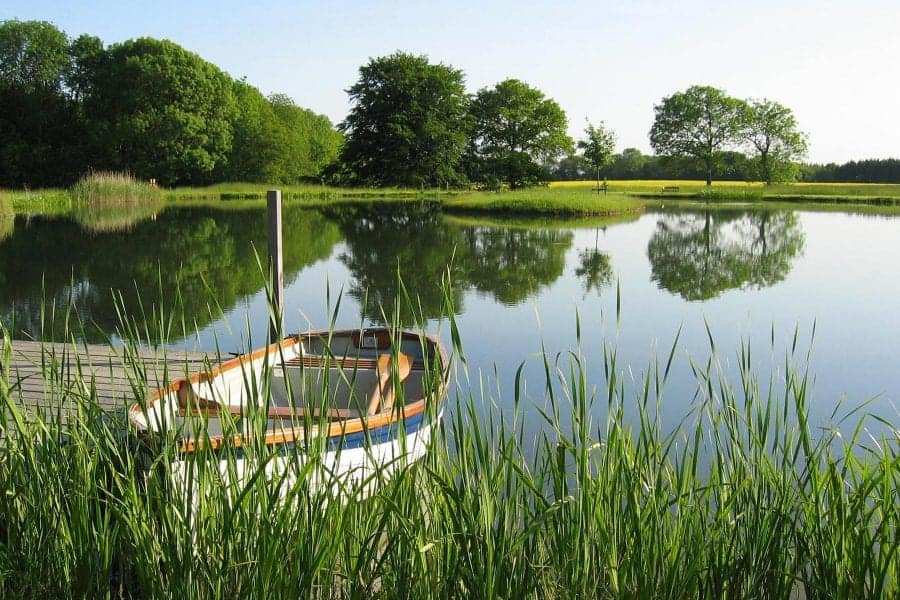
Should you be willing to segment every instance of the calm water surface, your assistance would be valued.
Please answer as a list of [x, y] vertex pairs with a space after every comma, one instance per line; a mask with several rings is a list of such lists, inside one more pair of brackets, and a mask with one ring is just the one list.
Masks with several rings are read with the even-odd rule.
[[[515, 222], [443, 216], [433, 204], [410, 208], [340, 208], [322, 212], [285, 207], [286, 314], [288, 330], [328, 327], [339, 296], [338, 328], [383, 321], [381, 306], [389, 307], [397, 294], [396, 270], [399, 264], [408, 293], [417, 300], [417, 309], [400, 311], [404, 323], [413, 324], [418, 313], [449, 342], [448, 327], [437, 320], [442, 310], [441, 278], [450, 272], [456, 315], [467, 359], [468, 376], [461, 375], [460, 392], [471, 390], [480, 399], [482, 384], [502, 409], [512, 402], [514, 373], [524, 361], [528, 405], [545, 403], [542, 346], [553, 356], [576, 349], [577, 323], [580, 318], [582, 353], [603, 406], [602, 346], [613, 343], [618, 350], [618, 366], [627, 381], [638, 381], [657, 357], [663, 364], [676, 334], [681, 330], [679, 347], [661, 407], [663, 420], [674, 424], [689, 411], [698, 386], [690, 362], [705, 365], [711, 354], [707, 326], [712, 333], [722, 371], [735, 378], [741, 345], [749, 345], [763, 386], [783, 375], [785, 357], [798, 338], [795, 361], [804, 366], [809, 351], [812, 380], [811, 411], [815, 423], [829, 425], [834, 407], [844, 399], [848, 408], [872, 398], [870, 409], [897, 424], [900, 280], [897, 258], [900, 219], [831, 213], [727, 211], [650, 213], [622, 221]], [[120, 215], [19, 219], [0, 235], [0, 319], [20, 337], [59, 337], [66, 306], [71, 304], [84, 324], [82, 337], [91, 341], [118, 340], [117, 302], [141, 321], [151, 322], [151, 337], [164, 336], [173, 347], [234, 352], [263, 343], [268, 321], [256, 251], [266, 252], [265, 210], [179, 207], [129, 220]], [[159, 306], [174, 318], [158, 321]], [[617, 316], [617, 285], [622, 307]]]

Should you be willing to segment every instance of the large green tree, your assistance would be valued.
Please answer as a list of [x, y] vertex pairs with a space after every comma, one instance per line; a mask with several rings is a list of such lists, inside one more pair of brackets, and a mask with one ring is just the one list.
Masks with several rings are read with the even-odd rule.
[[103, 43], [98, 37], [84, 34], [70, 42], [68, 48], [69, 64], [64, 77], [65, 85], [71, 98], [77, 102], [81, 102], [93, 92], [93, 87], [96, 81], [97, 73], [105, 58], [105, 48]]
[[476, 95], [471, 104], [472, 130], [468, 152], [469, 174], [473, 179], [487, 183], [504, 182], [514, 188], [549, 179], [549, 170], [543, 165], [573, 151], [573, 141], [566, 133], [567, 117], [559, 105], [540, 91], [517, 79], [508, 79], [491, 88], [483, 88]]
[[280, 127], [279, 140], [281, 160], [276, 162], [276, 172], [273, 181], [284, 183], [297, 183], [301, 181], [316, 178], [326, 166], [336, 160], [343, 140], [342, 135], [334, 129], [328, 118], [296, 105], [292, 99], [283, 94], [273, 94], [268, 98]]
[[0, 81], [5, 86], [26, 90], [42, 89], [59, 92], [69, 65], [68, 40], [67, 35], [49, 22], [8, 20], [0, 23]]
[[775, 181], [782, 181], [792, 179], [794, 163], [803, 159], [807, 150], [807, 139], [805, 134], [799, 130], [797, 122], [792, 110], [777, 102], [765, 99], [750, 101], [744, 114], [743, 136], [756, 158], [759, 178], [768, 185]]
[[75, 176], [82, 154], [83, 131], [76, 105], [66, 93], [64, 82], [69, 71], [69, 40], [65, 33], [47, 22], [11, 20], [0, 22], [0, 185], [8, 186], [65, 184]]
[[460, 178], [459, 165], [466, 141], [466, 119], [468, 100], [465, 94], [463, 72], [447, 65], [430, 63], [427, 57], [398, 52], [392, 55], [372, 59], [359, 69], [359, 79], [348, 91], [352, 107], [347, 117], [338, 127], [347, 135], [340, 159], [354, 181], [369, 185], [432, 186], [458, 182]]
[[237, 109], [232, 123], [233, 141], [227, 162], [218, 178], [236, 181], [249, 181], [270, 183], [293, 184], [306, 180], [318, 179], [325, 167], [336, 160], [343, 138], [326, 117], [297, 106], [291, 98], [283, 94], [274, 94], [266, 98], [254, 87], [243, 81], [235, 81], [233, 87]]
[[716, 170], [718, 153], [738, 141], [742, 127], [746, 102], [730, 97], [721, 90], [710, 86], [692, 86], [686, 90], [664, 98], [661, 103], [654, 107], [655, 119], [650, 132], [651, 145], [658, 154], [696, 158], [702, 162], [705, 168], [707, 186], [711, 186], [713, 174]]
[[214, 65], [170, 41], [142, 38], [111, 46], [96, 73], [92, 94], [86, 99], [98, 148], [103, 152], [102, 167], [129, 171], [142, 178], [155, 178], [165, 185], [211, 183], [215, 172], [226, 162], [232, 143], [232, 122], [235, 109], [232, 79]]
[[243, 81], [236, 81], [233, 85], [233, 92], [237, 108], [232, 123], [233, 138], [227, 162], [221, 166], [220, 178], [232, 181], [277, 183], [277, 166], [283, 151], [280, 142], [281, 127], [271, 104], [259, 90]]

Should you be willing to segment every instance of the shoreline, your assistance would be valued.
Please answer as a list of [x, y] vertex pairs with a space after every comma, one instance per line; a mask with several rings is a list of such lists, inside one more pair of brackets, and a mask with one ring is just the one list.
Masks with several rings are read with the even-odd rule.
[[[266, 189], [280, 187], [284, 201], [312, 208], [321, 208], [338, 204], [362, 205], [378, 203], [436, 201], [446, 214], [567, 219], [582, 217], [617, 217], [637, 214], [657, 208], [711, 209], [728, 208], [859, 212], [888, 215], [900, 214], [900, 184], [795, 184], [791, 186], [776, 186], [769, 194], [763, 186], [738, 182], [721, 182], [708, 190], [695, 182], [645, 181], [609, 182], [609, 193], [601, 196], [591, 191], [592, 182], [553, 182], [549, 185], [509, 191], [423, 190], [384, 188], [334, 188], [318, 185], [294, 186], [273, 186], [237, 183], [219, 184], [202, 188], [179, 188], [162, 191], [165, 204], [226, 204], [232, 207], [253, 206], [266, 200]], [[63, 189], [0, 190], [0, 199], [18, 215], [40, 215], [66, 214], [76, 207], [76, 201]], [[660, 185], [672, 183], [684, 191], [662, 192]]]

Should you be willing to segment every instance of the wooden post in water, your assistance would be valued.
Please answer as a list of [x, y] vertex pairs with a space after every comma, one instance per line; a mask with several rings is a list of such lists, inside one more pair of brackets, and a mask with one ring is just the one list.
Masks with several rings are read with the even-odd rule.
[[271, 302], [272, 317], [270, 323], [270, 341], [275, 342], [282, 340], [284, 329], [284, 286], [283, 263], [282, 214], [282, 195], [280, 190], [268, 190], [267, 192], [269, 273], [272, 297]]

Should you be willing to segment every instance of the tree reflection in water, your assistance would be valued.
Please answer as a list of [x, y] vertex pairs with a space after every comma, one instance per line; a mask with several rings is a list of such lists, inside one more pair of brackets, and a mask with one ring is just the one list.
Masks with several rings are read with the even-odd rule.
[[726, 290], [747, 287], [767, 287], [783, 280], [791, 270], [793, 262], [803, 251], [804, 237], [795, 213], [762, 211], [754, 212], [717, 210], [700, 213], [667, 214], [661, 217], [648, 245], [648, 254], [652, 271], [651, 278], [661, 287], [690, 301], [704, 300], [716, 297]]
[[443, 302], [439, 283], [447, 273], [451, 276], [453, 300], [457, 310], [461, 310], [463, 292], [473, 289], [488, 294], [499, 302], [509, 305], [519, 303], [556, 281], [564, 271], [566, 252], [572, 243], [572, 231], [537, 228], [482, 225], [461, 225], [445, 221], [436, 202], [424, 202], [416, 204], [336, 207], [325, 212], [340, 225], [349, 249], [340, 257], [353, 276], [348, 293], [362, 303], [364, 316], [374, 322], [382, 322], [392, 313], [398, 293], [398, 268], [414, 309], [406, 302], [400, 312], [401, 323], [409, 324], [440, 316]]
[[[153, 341], [185, 336], [217, 319], [240, 300], [259, 292], [265, 281], [254, 256], [254, 247], [265, 255], [267, 234], [265, 208], [217, 209], [206, 207], [169, 207], [154, 219], [137, 221], [124, 230], [100, 231], [91, 226], [87, 231], [74, 214], [73, 219], [32, 218], [28, 223], [20, 218], [13, 233], [0, 242], [0, 318], [6, 324], [15, 323], [14, 335], [48, 339], [60, 336], [67, 310], [74, 310], [86, 328], [82, 334], [86, 341], [102, 341], [119, 329], [117, 302], [126, 314], [147, 325], [146, 335]], [[286, 206], [283, 212], [285, 281], [289, 283], [303, 267], [328, 257], [340, 237], [337, 227], [315, 211]], [[159, 319], [160, 310], [166, 313], [168, 319]]]
[[[576, 276], [584, 280], [585, 294], [595, 290], [599, 293], [603, 288], [611, 284], [613, 279], [613, 271], [610, 255], [599, 250], [599, 233], [601, 228], [596, 228], [594, 249], [586, 249], [579, 251], [579, 265], [575, 270]], [[602, 227], [604, 234], [607, 227]]]

